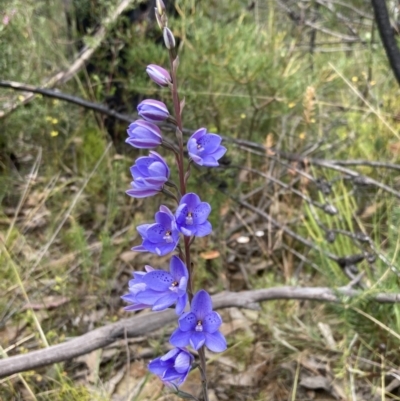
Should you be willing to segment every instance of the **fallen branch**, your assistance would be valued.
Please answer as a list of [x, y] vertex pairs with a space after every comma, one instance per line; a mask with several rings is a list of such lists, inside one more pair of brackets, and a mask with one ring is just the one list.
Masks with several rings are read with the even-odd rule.
[[[125, 337], [137, 337], [150, 333], [176, 321], [176, 315], [173, 309], [158, 313], [140, 314], [129, 319], [125, 319], [115, 323], [104, 326], [67, 342], [25, 354], [14, 356], [0, 360], [0, 377], [6, 377], [17, 373], [35, 369], [51, 364], [65, 361], [104, 347]], [[258, 308], [258, 302], [283, 299], [292, 300], [311, 300], [325, 302], [341, 302], [341, 296], [352, 297], [362, 296], [363, 292], [347, 288], [342, 288], [335, 290], [323, 287], [309, 287], [303, 288], [286, 286], [259, 290], [245, 291], [238, 293], [226, 292], [213, 296], [213, 303], [216, 309], [232, 307], [251, 308]], [[379, 293], [368, 296], [371, 300], [381, 303], [400, 303], [400, 294], [391, 294]]]
[[[107, 115], [128, 123], [132, 122], [136, 118], [125, 114], [119, 113], [103, 105], [85, 100], [79, 97], [64, 93], [58, 90], [41, 88], [30, 85], [23, 83], [12, 81], [6, 81], [0, 80], [0, 87], [2, 87], [19, 91], [29, 92], [33, 94], [40, 94], [47, 97], [56, 99], [68, 102], [85, 108], [91, 110], [96, 111], [102, 114]], [[0, 118], [2, 115], [0, 111]]]

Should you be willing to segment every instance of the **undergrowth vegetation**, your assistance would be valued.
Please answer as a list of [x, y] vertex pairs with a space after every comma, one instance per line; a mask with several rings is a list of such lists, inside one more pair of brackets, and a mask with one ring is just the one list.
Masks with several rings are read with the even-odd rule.
[[[399, 361], [400, 306], [374, 302], [374, 294], [398, 292], [398, 278], [400, 207], [395, 193], [400, 187], [397, 170], [368, 165], [313, 164], [312, 159], [323, 161], [378, 161], [396, 164], [400, 160], [399, 113], [399, 91], [371, 19], [357, 19], [359, 42], [349, 43], [329, 35], [328, 31], [348, 33], [347, 27], [326, 8], [319, 9], [321, 31], [291, 20], [280, 3], [255, 1], [253, 8], [244, 0], [206, 2], [178, 0], [172, 25], [179, 44], [181, 89], [186, 99], [184, 126], [193, 130], [203, 126], [224, 136], [230, 155], [217, 175], [206, 170], [193, 171], [197, 192], [212, 200], [213, 237], [195, 242], [198, 281], [213, 293], [287, 285], [340, 288], [363, 272], [354, 287], [362, 291], [354, 297], [341, 296], [341, 304], [324, 304], [312, 301], [282, 300], [261, 303], [261, 311], [223, 311], [225, 319], [237, 325], [225, 328], [229, 344], [227, 352], [209, 359], [210, 368], [222, 381], [213, 385], [217, 399], [276, 400], [318, 399], [320, 391], [337, 399], [400, 399], [397, 387], [385, 398], [385, 390]], [[118, 120], [110, 125], [104, 116], [70, 103], [39, 95], [22, 106], [29, 93], [0, 89], [0, 267], [0, 352], [4, 358], [56, 344], [105, 324], [129, 317], [119, 296], [126, 292], [131, 272], [154, 262], [151, 256], [128, 251], [139, 239], [134, 226], [150, 219], [160, 199], [134, 200], [124, 195], [130, 183], [129, 167], [140, 153], [124, 144], [127, 124]], [[70, 66], [81, 46], [98, 46], [91, 36], [119, 2], [112, 0], [75, 2], [76, 13], [90, 12], [94, 22], [85, 35], [67, 26], [65, 3], [60, 0], [3, 0], [0, 6], [0, 79], [46, 87], [49, 79]], [[5, 400], [139, 400], [162, 399], [161, 385], [146, 374], [145, 365], [164, 343], [151, 333], [146, 337], [63, 363], [0, 380], [0, 397]], [[137, 102], [148, 97], [170, 100], [146, 78], [145, 71], [147, 64], [168, 62], [153, 21], [120, 17], [108, 27], [106, 36], [90, 60], [90, 64], [57, 89], [97, 103], [119, 102], [118, 111], [134, 116]], [[237, 199], [250, 203], [313, 244], [313, 249], [244, 207]], [[331, 378], [334, 384], [328, 388], [300, 386], [304, 369]], [[382, 183], [381, 187], [353, 181], [346, 168]], [[337, 259], [365, 253], [363, 261], [341, 265]], [[368, 15], [369, 2], [352, 0], [351, 5]], [[331, 215], [317, 206], [330, 203], [338, 212]], [[355, 12], [337, 7], [356, 23]], [[267, 146], [267, 150], [246, 145], [245, 141]], [[117, 384], [110, 383], [117, 373], [122, 372]], [[306, 17], [314, 2], [306, 2]], [[269, 176], [289, 186], [287, 191]], [[311, 35], [316, 33], [316, 44], [309, 44]], [[302, 155], [302, 159], [288, 158], [286, 154]], [[248, 385], [249, 374], [258, 379]]]

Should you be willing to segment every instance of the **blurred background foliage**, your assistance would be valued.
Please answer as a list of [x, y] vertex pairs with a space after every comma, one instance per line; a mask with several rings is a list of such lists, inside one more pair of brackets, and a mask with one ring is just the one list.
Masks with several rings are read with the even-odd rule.
[[[195, 260], [198, 265], [197, 282], [213, 292], [268, 287], [282, 284], [339, 287], [349, 284], [349, 276], [337, 261], [327, 258], [327, 252], [342, 258], [365, 252], [356, 238], [338, 234], [330, 241], [329, 229], [369, 235], [371, 256], [355, 266], [355, 275], [362, 272], [362, 295], [341, 305], [327, 306], [292, 301], [266, 304], [257, 325], [257, 340], [262, 341], [277, 361], [295, 361], [300, 351], [311, 352], [316, 342], [322, 347], [317, 321], [329, 323], [341, 354], [335, 359], [335, 376], [349, 393], [351, 386], [342, 370], [349, 352], [357, 352], [381, 364], [383, 346], [387, 365], [398, 366], [398, 338], [389, 331], [400, 331], [400, 307], [374, 304], [368, 297], [378, 291], [398, 291], [398, 277], [393, 271], [398, 260], [400, 209], [395, 195], [368, 185], [355, 185], [343, 172], [279, 157], [279, 151], [320, 160], [364, 160], [397, 163], [400, 156], [399, 124], [400, 120], [399, 88], [389, 68], [376, 28], [369, 0], [251, 1], [244, 0], [216, 1], [175, 0], [169, 23], [179, 43], [179, 84], [185, 100], [184, 125], [191, 131], [203, 126], [232, 140], [249, 141], [275, 150], [265, 152], [227, 141], [228, 154], [223, 166], [215, 171], [192, 171], [192, 188], [212, 204], [213, 237], [195, 242]], [[129, 199], [124, 192], [130, 187], [129, 167], [142, 152], [125, 146], [126, 124], [62, 101], [39, 96], [23, 106], [26, 93], [0, 89], [0, 195], [1, 253], [0, 342], [4, 355], [21, 353], [55, 343], [126, 316], [121, 299], [132, 271], [141, 269], [144, 263], [166, 266], [166, 261], [128, 252], [138, 241], [135, 225], [152, 219], [154, 211], [163, 201], [161, 196], [146, 201]], [[149, 81], [144, 68], [151, 63], [168, 66], [168, 56], [161, 43], [161, 36], [150, 15], [151, 5], [134, 1], [112, 24], [107, 19], [119, 3], [115, 0], [2, 0], [0, 7], [0, 78], [46, 88], [50, 78], [69, 67], [83, 48], [97, 47], [85, 67], [57, 89], [134, 116], [137, 103], [148, 97], [164, 100], [171, 107], [169, 95]], [[0, 394], [6, 400], [34, 397], [39, 400], [111, 399], [103, 385], [120, 365], [119, 354], [98, 366], [95, 380], [89, 384], [75, 371], [78, 361], [22, 375], [25, 381], [16, 378], [1, 381]], [[309, 249], [233, 200], [240, 198], [251, 203], [317, 246]], [[396, 190], [400, 188], [397, 170], [379, 168], [366, 164], [352, 168]], [[230, 338], [231, 346], [241, 339], [229, 356], [243, 362], [245, 347], [254, 342], [241, 333]], [[331, 216], [293, 193], [292, 188], [316, 202], [333, 204], [339, 213]], [[380, 372], [373, 378], [360, 375], [359, 387], [379, 388]], [[26, 303], [60, 302], [55, 309], [29, 310]], [[253, 170], [289, 184], [289, 190], [283, 193], [278, 185]], [[107, 31], [101, 43], [92, 36], [103, 26]], [[329, 183], [331, 190], [325, 193], [318, 188], [318, 180]], [[277, 392], [267, 398], [260, 386], [258, 399], [280, 399]], [[380, 322], [381, 326], [356, 312], [357, 308]], [[251, 237], [250, 245], [239, 245], [241, 236]], [[246, 273], [236, 267], [244, 263], [254, 267]], [[265, 236], [254, 240], [255, 229], [264, 230]], [[219, 252], [215, 259], [203, 255], [212, 249]], [[396, 21], [397, 9], [390, 3], [391, 18]], [[288, 247], [306, 258], [302, 262]], [[359, 338], [356, 351], [352, 339]], [[153, 350], [161, 345], [153, 339]]]

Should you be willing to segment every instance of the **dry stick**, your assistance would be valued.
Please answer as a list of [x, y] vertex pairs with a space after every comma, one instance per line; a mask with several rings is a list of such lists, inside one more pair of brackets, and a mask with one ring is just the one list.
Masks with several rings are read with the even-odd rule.
[[[120, 3], [110, 15], [102, 22], [101, 26], [91, 38], [91, 43], [95, 43], [91, 46], [85, 46], [74, 61], [66, 71], [61, 71], [49, 79], [42, 85], [45, 87], [52, 87], [66, 82], [72, 78], [78, 71], [84, 67], [86, 63], [97, 49], [104, 39], [108, 30], [115, 22], [120, 15], [137, 0], [122, 0]], [[19, 106], [24, 105], [33, 100], [35, 96], [34, 92], [27, 90], [30, 93], [21, 101], [13, 104], [5, 110], [0, 111], [0, 118], [3, 118], [18, 108]]]
[[[64, 101], [81, 106], [87, 109], [93, 110], [98, 112], [118, 119], [125, 122], [129, 123], [133, 121], [135, 117], [120, 113], [107, 107], [100, 104], [88, 101], [81, 98], [52, 89], [46, 89], [30, 85], [23, 83], [12, 81], [8, 81], [0, 80], [0, 87], [8, 88], [13, 90], [20, 91], [29, 92]], [[0, 111], [0, 117], [2, 116]]]
[[[6, 359], [0, 360], [0, 377], [6, 377], [21, 372], [36, 369], [51, 364], [68, 360], [106, 346], [118, 340], [123, 339], [125, 335], [129, 337], [138, 337], [150, 333], [176, 321], [176, 314], [172, 309], [157, 313], [147, 313], [104, 326], [61, 344], [17, 356], [12, 356]], [[283, 299], [290, 300], [309, 300], [340, 303], [342, 297], [357, 297], [362, 296], [363, 292], [347, 288], [339, 288], [335, 290], [325, 287], [296, 287], [285, 286], [279, 287], [239, 292], [225, 292], [212, 297], [214, 308], [218, 309], [232, 307], [239, 307], [252, 309], [259, 308], [258, 302]], [[381, 303], [400, 303], [400, 294], [377, 293], [369, 296], [370, 300]]]

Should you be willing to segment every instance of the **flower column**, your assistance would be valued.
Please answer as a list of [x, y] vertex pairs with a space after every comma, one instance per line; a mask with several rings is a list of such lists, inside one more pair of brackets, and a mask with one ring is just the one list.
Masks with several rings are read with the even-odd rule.
[[[147, 157], [139, 157], [131, 168], [133, 180], [127, 194], [135, 198], [142, 198], [164, 193], [177, 201], [178, 205], [175, 214], [163, 204], [155, 215], [155, 223], [138, 225], [137, 229], [142, 239], [142, 244], [131, 249], [140, 252], [151, 252], [161, 256], [169, 254], [177, 249], [180, 254], [171, 256], [169, 272], [145, 265], [145, 272], [134, 272], [134, 277], [129, 283], [129, 293], [121, 297], [130, 304], [124, 309], [133, 311], [150, 308], [154, 311], [160, 311], [175, 305], [175, 312], [179, 316], [178, 327], [171, 336], [170, 343], [176, 347], [165, 355], [150, 362], [149, 370], [160, 377], [164, 383], [176, 389], [178, 395], [185, 395], [177, 388], [185, 380], [191, 368], [194, 358], [185, 347], [190, 346], [199, 352], [200, 367], [204, 400], [208, 400], [207, 389], [206, 364], [204, 346], [214, 352], [220, 352], [226, 350], [226, 340], [219, 331], [222, 321], [220, 315], [212, 310], [211, 296], [203, 288], [194, 294], [190, 246], [194, 237], [202, 237], [212, 233], [212, 227], [208, 219], [212, 207], [195, 193], [186, 193], [186, 184], [189, 177], [190, 164], [195, 163], [201, 166], [212, 167], [218, 166], [218, 160], [226, 153], [226, 148], [221, 145], [221, 139], [217, 134], [208, 133], [205, 128], [201, 128], [194, 133], [187, 142], [189, 160], [185, 162], [182, 121], [182, 107], [179, 97], [177, 81], [178, 58], [175, 51], [175, 40], [172, 32], [167, 25], [168, 21], [162, 0], [157, 0], [156, 15], [160, 27], [163, 31], [164, 41], [170, 55], [170, 71], [151, 63], [146, 70], [151, 79], [160, 86], [170, 88], [174, 112], [174, 116], [170, 115], [167, 106], [158, 100], [148, 99], [138, 105], [138, 113], [141, 118], [129, 126], [127, 143], [139, 149], [152, 149], [161, 146], [174, 153], [178, 169], [179, 190], [174, 194], [165, 189], [165, 184], [177, 188], [170, 176], [170, 170], [165, 159], [153, 149]], [[158, 125], [165, 121], [175, 124], [177, 142], [172, 144], [165, 140]], [[179, 246], [180, 236], [183, 236], [184, 250]], [[189, 302], [190, 311], [183, 312]]]

